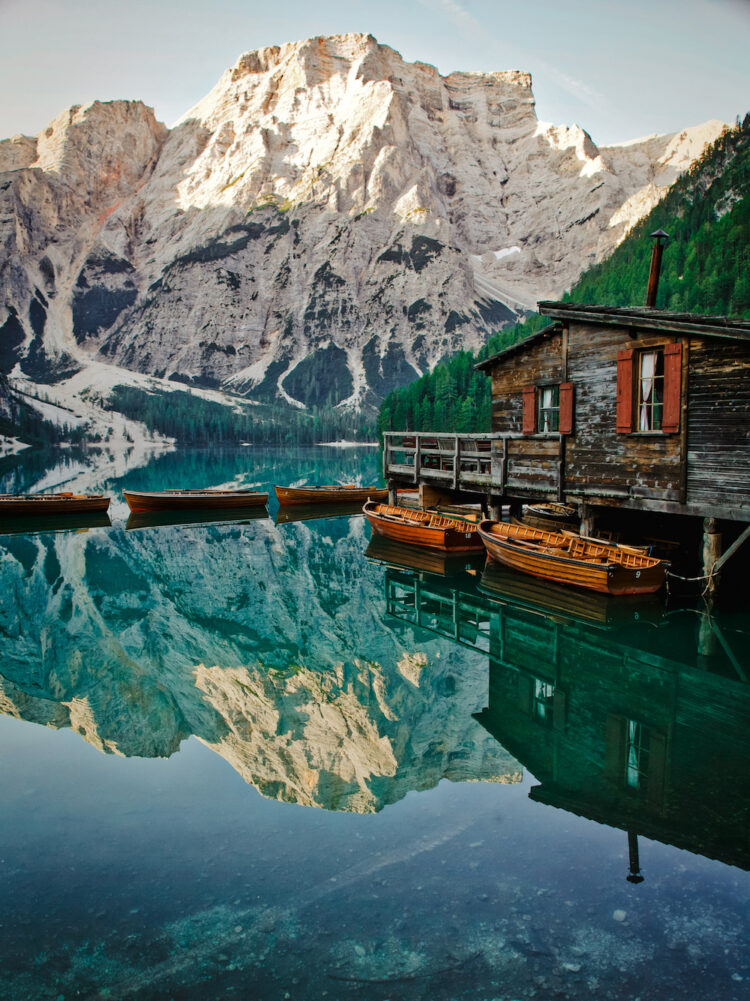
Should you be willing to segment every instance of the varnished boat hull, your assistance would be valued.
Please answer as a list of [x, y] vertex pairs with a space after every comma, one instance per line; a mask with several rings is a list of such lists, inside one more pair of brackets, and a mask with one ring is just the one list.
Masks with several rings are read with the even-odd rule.
[[478, 533], [491, 559], [503, 565], [541, 579], [611, 595], [641, 595], [655, 593], [664, 585], [667, 567], [666, 563], [654, 560], [648, 561], [651, 565], [636, 567], [625, 566], [610, 562], [594, 563], [589, 561], [527, 549], [512, 541], [500, 538], [491, 532], [491, 522], [484, 522], [479, 526]]
[[269, 517], [267, 510], [261, 504], [256, 506], [237, 508], [203, 509], [140, 511], [131, 511], [126, 524], [126, 531], [153, 528], [181, 526], [242, 524], [247, 521], [264, 519]]
[[480, 551], [465, 553], [452, 553], [429, 548], [403, 544], [382, 535], [373, 534], [365, 552], [365, 557], [370, 561], [418, 573], [425, 572], [440, 576], [452, 576], [468, 568], [481, 568], [484, 562], [484, 554]]
[[369, 500], [378, 501], [387, 499], [388, 493], [387, 488], [349, 486], [293, 487], [284, 487], [276, 485], [274, 489], [279, 503], [284, 506], [316, 504], [357, 503], [361, 504]]
[[0, 536], [20, 534], [42, 534], [64, 532], [83, 532], [95, 528], [111, 527], [111, 522], [107, 513], [101, 510], [76, 513], [56, 514], [44, 514], [32, 516], [14, 516], [5, 520], [0, 515]]
[[148, 492], [124, 491], [125, 500], [132, 511], [156, 511], [242, 508], [264, 506], [267, 502], [269, 494], [251, 491], [160, 492]]
[[475, 529], [464, 531], [454, 528], [435, 528], [407, 522], [382, 518], [374, 511], [375, 505], [365, 504], [363, 509], [374, 533], [402, 543], [436, 549], [447, 552], [480, 552], [484, 546]]
[[656, 623], [663, 617], [663, 608], [660, 600], [647, 595], [631, 596], [626, 599], [608, 594], [603, 594], [568, 586], [515, 571], [489, 559], [485, 567], [480, 582], [480, 591], [496, 599], [519, 606], [533, 609], [547, 615], [561, 616], [605, 627], [618, 623], [623, 624], [635, 620]]
[[348, 503], [296, 505], [290, 505], [280, 506], [276, 515], [275, 524], [282, 524], [320, 519], [362, 516], [362, 506], [360, 502], [355, 503], [347, 502]]
[[104, 495], [85, 495], [41, 494], [39, 495], [0, 495], [0, 516], [35, 516], [40, 516], [102, 512], [106, 512], [109, 506], [110, 498]]

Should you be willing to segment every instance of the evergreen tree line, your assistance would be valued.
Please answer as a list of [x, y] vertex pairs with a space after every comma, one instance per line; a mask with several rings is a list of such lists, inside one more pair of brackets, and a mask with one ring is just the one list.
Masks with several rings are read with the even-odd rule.
[[[563, 299], [584, 304], [639, 307], [645, 304], [652, 244], [647, 235], [657, 229], [663, 229], [671, 236], [663, 255], [657, 305], [665, 310], [750, 318], [750, 113], [733, 128], [725, 131], [710, 148], [675, 184], [649, 215], [639, 223], [607, 259], [586, 271]], [[534, 313], [525, 321], [495, 335], [477, 352], [463, 351], [414, 382], [389, 394], [382, 404], [377, 425], [379, 439], [387, 430], [487, 432], [491, 425], [491, 379], [472, 368], [478, 362], [519, 341], [547, 325], [549, 320]]]
[[151, 393], [134, 387], [116, 386], [110, 395], [108, 408], [145, 425], [150, 431], [174, 438], [185, 444], [236, 444], [243, 442], [258, 444], [307, 444], [345, 439], [362, 441], [370, 440], [373, 432], [371, 419], [366, 416], [337, 411], [332, 408], [313, 408], [308, 411], [297, 411], [290, 407], [285, 411], [264, 406], [244, 407], [238, 411], [218, 402], [205, 399], [190, 392], [178, 390], [162, 394]]
[[42, 447], [53, 447], [63, 444], [80, 444], [90, 439], [90, 429], [88, 424], [73, 425], [66, 422], [58, 423], [46, 419], [20, 396], [11, 390], [5, 382], [3, 389], [0, 412], [0, 434], [17, 439], [27, 444]]
[[652, 243], [647, 236], [659, 228], [670, 234], [662, 259], [657, 306], [669, 311], [750, 318], [750, 138], [750, 113], [731, 130], [725, 131], [699, 161], [674, 184], [645, 220], [641, 221], [607, 259], [586, 271], [565, 298], [569, 301], [617, 306], [642, 306], [645, 302]]

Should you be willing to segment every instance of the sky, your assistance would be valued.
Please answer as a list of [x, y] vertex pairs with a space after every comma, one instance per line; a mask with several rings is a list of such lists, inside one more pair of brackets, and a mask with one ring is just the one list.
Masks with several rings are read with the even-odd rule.
[[715, 118], [730, 122], [750, 109], [750, 0], [377, 0], [287, 0], [278, 6], [262, 0], [0, 0], [0, 137], [38, 133], [66, 107], [96, 99], [140, 99], [155, 109], [157, 117], [170, 126], [202, 98], [244, 51], [325, 34], [366, 32], [399, 51], [406, 60], [432, 63], [443, 75], [455, 71], [500, 71], [518, 69], [531, 72], [539, 119], [557, 124], [580, 124], [600, 146], [658, 132], [671, 132]]

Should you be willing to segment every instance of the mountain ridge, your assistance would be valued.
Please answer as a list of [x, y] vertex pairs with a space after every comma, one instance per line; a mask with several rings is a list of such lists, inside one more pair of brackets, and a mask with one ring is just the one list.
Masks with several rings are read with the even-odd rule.
[[398, 53], [367, 35], [338, 35], [247, 52], [172, 129], [166, 129], [142, 102], [95, 102], [63, 111], [40, 136], [0, 141], [0, 238], [5, 252], [0, 271], [0, 370], [15, 380], [47, 383], [67, 402], [65, 378], [96, 361], [148, 377], [295, 407], [335, 407], [372, 412], [387, 393], [464, 347], [480, 348], [490, 334], [523, 316], [539, 297], [561, 294], [589, 263], [602, 259], [723, 126], [718, 121], [678, 133], [598, 149], [584, 129], [537, 122], [530, 75], [521, 71], [441, 74], [426, 63], [406, 63]]

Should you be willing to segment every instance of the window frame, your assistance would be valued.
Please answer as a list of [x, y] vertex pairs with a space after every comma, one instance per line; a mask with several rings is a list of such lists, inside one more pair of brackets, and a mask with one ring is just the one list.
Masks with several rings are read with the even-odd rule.
[[[665, 390], [665, 355], [664, 346], [655, 346], [637, 350], [634, 359], [634, 402], [633, 421], [634, 425], [632, 433], [663, 435], [664, 400]], [[643, 369], [644, 360], [650, 357], [654, 357], [654, 373], [650, 376], [644, 376]], [[649, 379], [652, 383], [646, 398], [644, 398], [644, 381]], [[644, 415], [648, 415], [649, 426], [643, 428]], [[658, 427], [655, 422], [655, 417], [658, 413]]]
[[[535, 434], [560, 434], [560, 383], [547, 383], [536, 387], [535, 412]], [[545, 391], [552, 391], [552, 404], [545, 407], [543, 404]], [[554, 426], [545, 428], [543, 426], [545, 415], [549, 415]]]
[[[574, 432], [575, 416], [575, 388], [573, 382], [549, 382], [527, 385], [522, 388], [522, 434], [528, 436], [556, 437], [562, 435], [569, 435]], [[554, 415], [552, 422], [558, 426], [543, 430], [544, 414]], [[544, 399], [543, 394], [550, 389], [553, 393], [552, 405], [542, 406]]]
[[[616, 433], [646, 437], [663, 437], [681, 433], [685, 421], [684, 408], [686, 375], [683, 368], [685, 358], [682, 341], [677, 340], [641, 345], [631, 341], [631, 345], [617, 352], [616, 391]], [[655, 381], [647, 395], [653, 395], [652, 401], [644, 400], [643, 385], [643, 358], [655, 355], [654, 376], [645, 376]], [[644, 404], [649, 408], [651, 427], [641, 428], [641, 411]], [[653, 427], [653, 414], [657, 407], [660, 413], [660, 427]], [[661, 363], [661, 372], [657, 371]]]

